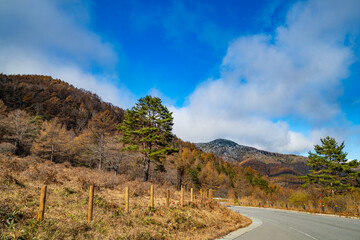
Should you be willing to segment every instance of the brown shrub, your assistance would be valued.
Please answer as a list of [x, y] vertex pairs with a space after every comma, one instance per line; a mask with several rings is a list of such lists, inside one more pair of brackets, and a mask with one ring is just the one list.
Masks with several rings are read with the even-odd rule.
[[1, 142], [3, 143], [0, 143], [0, 152], [1, 154], [5, 154], [14, 155], [16, 151], [16, 147], [13, 144], [5, 142]]
[[45, 184], [58, 183], [57, 172], [55, 168], [55, 164], [49, 161], [47, 161], [43, 163], [40, 163], [29, 166], [29, 168], [23, 172], [23, 175], [27, 178], [31, 180], [37, 180], [41, 181]]
[[126, 179], [124, 175], [119, 175], [114, 172], [109, 172], [90, 169], [86, 169], [79, 167], [77, 167], [75, 171], [76, 171], [77, 181], [82, 189], [88, 189], [90, 185], [94, 185], [94, 186], [106, 188], [110, 189], [114, 189], [114, 187], [124, 183]]

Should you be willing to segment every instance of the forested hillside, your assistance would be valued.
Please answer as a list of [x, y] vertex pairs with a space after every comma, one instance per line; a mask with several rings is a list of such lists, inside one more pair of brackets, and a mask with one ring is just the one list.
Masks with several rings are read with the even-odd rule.
[[[0, 158], [23, 157], [27, 156], [31, 161], [42, 162], [64, 163], [109, 172], [115, 175], [121, 175], [129, 181], [141, 181], [144, 175], [143, 168], [143, 157], [140, 152], [124, 151], [123, 133], [120, 126], [123, 122], [126, 115], [126, 111], [103, 101], [96, 95], [82, 89], [78, 89], [67, 83], [47, 76], [27, 75], [12, 75], [8, 76], [1, 74], [0, 79]], [[281, 176], [276, 179], [279, 184], [272, 183], [267, 175], [262, 175], [252, 168], [251, 161], [247, 158], [249, 165], [225, 161], [211, 152], [207, 153], [197, 148], [193, 143], [185, 142], [173, 136], [171, 143], [171, 148], [177, 150], [163, 159], [159, 159], [161, 166], [153, 161], [149, 167], [149, 181], [157, 184], [174, 186], [178, 189], [183, 186], [197, 190], [204, 189], [214, 189], [214, 197], [229, 197], [250, 203], [291, 202], [300, 206], [306, 203], [317, 207], [321, 194], [326, 195], [328, 190], [310, 186], [303, 190], [297, 189], [291, 189], [281, 183], [293, 181], [302, 182], [300, 180], [280, 169]], [[328, 204], [333, 206], [334, 202], [329, 200]]]
[[8, 75], [0, 74], [0, 99], [3, 101], [9, 112], [16, 109], [24, 110], [31, 115], [40, 116], [42, 120], [50, 120], [56, 117], [61, 124], [66, 126], [67, 130], [72, 130], [77, 134], [87, 127], [90, 120], [97, 114], [109, 111], [111, 116], [113, 116], [114, 124], [121, 122], [124, 115], [124, 110], [109, 103], [104, 102], [95, 94], [85, 90], [76, 88], [72, 85], [58, 79], [54, 79], [48, 76], [36, 75]]
[[[47, 160], [57, 163], [68, 162], [74, 165], [78, 165], [112, 171], [118, 174], [124, 174], [130, 179], [142, 179], [142, 174], [139, 154], [119, 150], [124, 146], [119, 140], [122, 136], [122, 132], [116, 129], [116, 125], [122, 123], [125, 111], [120, 108], [104, 102], [96, 95], [82, 89], [78, 89], [67, 83], [47, 76], [31, 75], [2, 75], [0, 77], [0, 123], [1, 134], [0, 152], [4, 154], [14, 154], [20, 156], [32, 155], [42, 161]], [[194, 144], [181, 141], [175, 137], [172, 142], [172, 146], [179, 149], [178, 153], [168, 157], [163, 161], [164, 171], [158, 171], [154, 165], [150, 165], [150, 180], [162, 183], [167, 183], [178, 187], [182, 185], [198, 189], [203, 188], [211, 188], [217, 190], [217, 195], [225, 197], [229, 194], [236, 197], [242, 184], [241, 192], [245, 191], [245, 185], [248, 192], [252, 192], [257, 186], [246, 179], [244, 169], [236, 164], [224, 161], [210, 153], [208, 154], [198, 149]], [[270, 190], [269, 183], [265, 179], [258, 191], [262, 194], [267, 194]]]

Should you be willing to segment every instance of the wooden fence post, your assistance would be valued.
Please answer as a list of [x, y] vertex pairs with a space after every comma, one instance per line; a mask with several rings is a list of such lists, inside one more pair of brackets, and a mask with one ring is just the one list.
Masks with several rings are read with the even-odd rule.
[[193, 188], [190, 189], [191, 199], [191, 203], [193, 203], [194, 199], [193, 192]]
[[166, 190], [166, 206], [168, 209], [169, 205], [170, 191], [168, 190]]
[[213, 196], [212, 189], [209, 189], [209, 201], [212, 202], [213, 200]]
[[150, 195], [150, 207], [153, 208], [154, 206], [154, 188], [153, 184], [151, 184]]
[[184, 189], [185, 188], [181, 187], [181, 207], [185, 206], [184, 205]]
[[92, 184], [90, 187], [89, 196], [89, 200], [88, 215], [88, 222], [91, 222], [93, 218], [93, 205], [94, 191], [94, 187]]
[[125, 211], [128, 212], [129, 212], [129, 187], [126, 187], [125, 190]]
[[203, 193], [201, 188], [200, 190], [200, 198], [201, 204], [203, 201]]
[[42, 221], [44, 218], [45, 206], [46, 196], [47, 186], [45, 185], [46, 186], [42, 186], [41, 191], [40, 198], [39, 209], [38, 214], [37, 221]]

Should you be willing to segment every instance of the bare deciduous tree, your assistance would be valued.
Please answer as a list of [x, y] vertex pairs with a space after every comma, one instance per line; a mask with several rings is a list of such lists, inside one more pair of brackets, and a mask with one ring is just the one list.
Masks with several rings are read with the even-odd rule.
[[14, 144], [16, 148], [16, 155], [27, 155], [31, 146], [32, 141], [35, 137], [38, 131], [38, 126], [35, 119], [30, 116], [29, 114], [22, 110], [17, 109], [17, 110], [10, 112], [7, 118], [5, 119], [6, 129], [5, 139]]

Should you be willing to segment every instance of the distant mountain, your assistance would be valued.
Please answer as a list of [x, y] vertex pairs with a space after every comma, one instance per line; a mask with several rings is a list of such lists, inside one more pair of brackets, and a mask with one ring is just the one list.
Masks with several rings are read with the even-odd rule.
[[307, 173], [309, 169], [305, 164], [307, 160], [306, 157], [290, 154], [285, 154], [270, 152], [247, 146], [240, 145], [232, 141], [224, 139], [217, 139], [207, 143], [196, 143], [195, 145], [200, 149], [207, 153], [213, 153], [215, 156], [220, 157], [229, 162], [239, 162], [242, 167], [250, 167], [261, 173], [269, 176], [270, 177], [279, 177], [289, 175], [303, 175]]
[[247, 154], [258, 155], [262, 155], [270, 157], [280, 157], [284, 156], [283, 154], [275, 153], [257, 149], [252, 147], [241, 145], [238, 144], [232, 141], [225, 139], [217, 139], [207, 143], [196, 143], [195, 145], [202, 150], [206, 152], [210, 152], [214, 153], [214, 155], [221, 157], [225, 160], [230, 161], [241, 162], [243, 159]]

